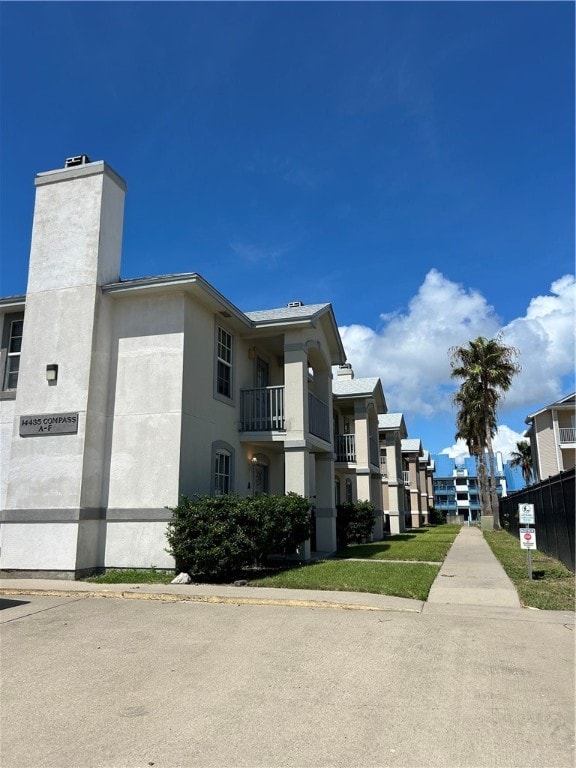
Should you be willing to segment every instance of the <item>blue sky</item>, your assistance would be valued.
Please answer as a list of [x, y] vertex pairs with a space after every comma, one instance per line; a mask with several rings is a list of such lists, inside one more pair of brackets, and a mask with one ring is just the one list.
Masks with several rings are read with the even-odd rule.
[[574, 389], [574, 4], [566, 2], [458, 2], [52, 3], [2, 3], [0, 38], [0, 198], [1, 296], [25, 293], [36, 172], [62, 167], [65, 157], [81, 153], [107, 161], [127, 182], [122, 277], [196, 271], [245, 311], [281, 306], [292, 300], [331, 302], [356, 376], [381, 376], [390, 411], [404, 411], [411, 437], [419, 436], [433, 453], [453, 445], [454, 432], [448, 347], [503, 330], [505, 340], [519, 348], [523, 370], [500, 413], [503, 446], [525, 428], [524, 416]]

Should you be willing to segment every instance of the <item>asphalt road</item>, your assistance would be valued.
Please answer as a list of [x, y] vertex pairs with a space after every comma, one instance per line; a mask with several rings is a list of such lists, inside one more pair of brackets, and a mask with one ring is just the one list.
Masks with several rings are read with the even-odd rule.
[[146, 768], [309, 767], [341, 768], [383, 766], [461, 768], [574, 768], [574, 623], [569, 614], [514, 609], [427, 605], [419, 612], [393, 612], [265, 605], [244, 605], [86, 597], [80, 594], [74, 597], [6, 597], [1, 600], [1, 768]]

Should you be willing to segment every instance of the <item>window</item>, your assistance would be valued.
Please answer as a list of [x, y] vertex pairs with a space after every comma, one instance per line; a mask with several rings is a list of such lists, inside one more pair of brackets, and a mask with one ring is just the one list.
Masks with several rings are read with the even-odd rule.
[[466, 493], [457, 493], [457, 500], [465, 501], [468, 500], [468, 494]]
[[222, 397], [232, 399], [232, 347], [233, 339], [230, 333], [218, 326], [217, 331], [217, 348], [216, 393]]
[[227, 451], [221, 449], [216, 451], [215, 460], [214, 485], [214, 495], [222, 495], [230, 493], [231, 481], [231, 454]]
[[350, 502], [350, 504], [353, 500], [352, 493], [352, 482], [350, 478], [346, 478], [345, 485], [345, 492], [346, 502]]
[[4, 391], [14, 392], [17, 387], [23, 331], [23, 312], [5, 316], [2, 343], [2, 354], [4, 366], [4, 373], [2, 387]]
[[212, 472], [211, 477], [211, 494], [218, 496], [234, 492], [234, 447], [224, 441], [218, 441], [212, 442], [211, 461]]

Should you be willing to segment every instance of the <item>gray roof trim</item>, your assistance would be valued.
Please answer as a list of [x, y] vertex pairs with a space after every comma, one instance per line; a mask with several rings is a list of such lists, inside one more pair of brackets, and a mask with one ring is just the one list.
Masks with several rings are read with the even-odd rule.
[[346, 355], [331, 303], [321, 303], [291, 307], [284, 307], [267, 310], [253, 311], [245, 313], [255, 329], [281, 327], [287, 324], [294, 326], [316, 326], [318, 321], [325, 321], [329, 323], [335, 345], [329, 344], [332, 365], [340, 365], [346, 361]]
[[131, 292], [161, 288], [165, 288], [174, 290], [191, 288], [195, 287], [199, 288], [245, 325], [250, 326], [251, 324], [245, 314], [227, 299], [200, 275], [196, 273], [182, 273], [130, 279], [102, 286], [102, 293], [112, 295], [121, 295]]
[[0, 298], [0, 308], [5, 309], [12, 308], [21, 307], [25, 306], [26, 300], [26, 295], [21, 295], [17, 296], [12, 296]]
[[531, 423], [532, 419], [548, 410], [552, 409], [563, 408], [568, 409], [572, 406], [573, 407], [576, 396], [576, 392], [574, 392], [537, 411], [527, 416], [524, 423], [528, 424]]

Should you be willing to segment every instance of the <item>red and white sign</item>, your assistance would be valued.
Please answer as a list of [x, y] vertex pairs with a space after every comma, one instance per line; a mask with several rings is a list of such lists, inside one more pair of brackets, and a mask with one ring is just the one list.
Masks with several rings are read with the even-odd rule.
[[519, 528], [521, 547], [523, 549], [537, 549], [536, 542], [536, 533], [535, 529], [531, 528]]

